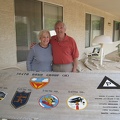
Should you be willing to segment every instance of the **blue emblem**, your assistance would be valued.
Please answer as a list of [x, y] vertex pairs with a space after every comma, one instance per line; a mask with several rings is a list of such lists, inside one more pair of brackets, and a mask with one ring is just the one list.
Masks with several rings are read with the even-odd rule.
[[20, 92], [16, 91], [16, 92], [11, 102], [11, 103], [15, 109], [16, 109], [24, 105], [28, 102], [31, 92], [28, 92], [28, 93], [24, 91]]
[[43, 96], [39, 99], [39, 103], [41, 107], [49, 109], [52, 108], [56, 107], [58, 105], [59, 101], [57, 97], [53, 95], [48, 94]]
[[6, 95], [7, 94], [1, 91], [0, 92], [0, 101], [2, 101], [5, 97]]

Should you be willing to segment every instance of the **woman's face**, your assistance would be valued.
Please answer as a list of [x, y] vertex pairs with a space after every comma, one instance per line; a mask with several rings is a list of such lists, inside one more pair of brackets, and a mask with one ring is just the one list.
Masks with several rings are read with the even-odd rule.
[[49, 33], [45, 32], [44, 32], [40, 38], [42, 46], [43, 45], [48, 45], [48, 44], [50, 40], [50, 38]]

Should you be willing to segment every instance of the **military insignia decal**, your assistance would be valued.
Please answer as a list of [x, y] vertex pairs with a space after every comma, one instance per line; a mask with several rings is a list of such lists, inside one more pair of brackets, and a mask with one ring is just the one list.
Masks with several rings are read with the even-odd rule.
[[111, 79], [109, 77], [105, 76], [100, 84], [97, 89], [120, 89], [120, 85], [119, 84], [115, 82]]
[[0, 91], [0, 101], [1, 101], [6, 97], [6, 93], [2, 91]]
[[84, 109], [87, 105], [87, 103], [86, 99], [80, 96], [74, 96], [70, 97], [67, 101], [68, 106], [73, 109], [76, 110], [80, 110]]
[[44, 77], [36, 78], [38, 77], [34, 77], [30, 79], [30, 83], [33, 88], [38, 89], [39, 89], [45, 86], [49, 83], [50, 79], [48, 77]]
[[23, 106], [28, 102], [31, 92], [21, 91], [16, 91], [12, 100], [11, 103], [15, 109], [16, 109]]
[[41, 107], [49, 109], [57, 106], [59, 102], [59, 101], [57, 97], [53, 95], [48, 94], [43, 96], [39, 99], [39, 104]]

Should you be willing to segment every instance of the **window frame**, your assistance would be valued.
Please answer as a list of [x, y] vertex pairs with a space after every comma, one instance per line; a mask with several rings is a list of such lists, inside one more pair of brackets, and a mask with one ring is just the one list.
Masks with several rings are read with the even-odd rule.
[[[85, 48], [91, 47], [92, 45], [92, 41], [94, 38], [95, 37], [93, 32], [96, 30], [97, 30], [101, 33], [95, 36], [102, 35], [104, 34], [104, 17], [99, 16], [87, 13], [85, 13]], [[93, 20], [94, 17], [99, 18], [98, 20]]]
[[113, 42], [120, 41], [120, 22], [115, 20], [113, 22]]
[[[40, 30], [45, 29], [47, 29], [49, 27], [49, 29], [48, 29], [53, 36], [55, 34], [54, 27], [51, 26], [54, 25], [57, 20], [59, 20], [63, 21], [63, 6], [54, 4], [54, 3], [45, 2], [37, 0], [29, 0], [31, 1], [25, 0], [20, 1], [18, 0], [14, 0], [15, 6], [15, 18], [16, 36], [16, 45], [17, 51], [16, 49], [17, 57], [17, 62], [22, 62], [27, 60], [27, 55], [29, 51], [31, 44], [31, 43], [36, 42], [36, 43], [39, 42], [38, 39], [37, 34], [38, 34]], [[54, 15], [56, 19], [55, 18], [54, 24], [51, 25], [50, 27], [48, 26], [45, 27], [45, 12], [44, 14], [45, 8], [45, 4], [46, 4], [51, 7], [52, 6], [54, 6], [52, 10], [55, 11]], [[18, 24], [19, 18], [21, 21], [19, 22], [23, 23], [22, 28], [18, 26], [21, 26]], [[22, 32], [22, 31], [26, 31], [25, 35], [24, 36]], [[51, 17], [51, 21], [54, 20], [52, 18], [53, 17], [49, 16], [48, 19], [49, 20], [49, 18], [50, 17]], [[26, 6], [28, 5], [29, 9], [26, 10]], [[24, 17], [26, 21], [25, 25], [24, 23]], [[53, 13], [49, 13], [49, 14], [50, 15]], [[48, 20], [47, 23], [49, 23], [49, 21]], [[58, 11], [55, 10], [59, 9], [58, 10]], [[20, 2], [20, 7], [19, 5]], [[25, 45], [24, 43], [25, 41]], [[57, 19], [58, 18], [60, 19]], [[23, 39], [22, 37], [23, 36]]]

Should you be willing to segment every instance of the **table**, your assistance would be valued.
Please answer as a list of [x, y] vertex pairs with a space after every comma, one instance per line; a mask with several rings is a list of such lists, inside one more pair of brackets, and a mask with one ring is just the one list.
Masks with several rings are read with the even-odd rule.
[[23, 120], [79, 120], [120, 120], [120, 72], [96, 72], [76, 73], [44, 72], [31, 72], [16, 70], [6, 69], [8, 70], [0, 70], [0, 98], [2, 98], [0, 101], [0, 119]]

